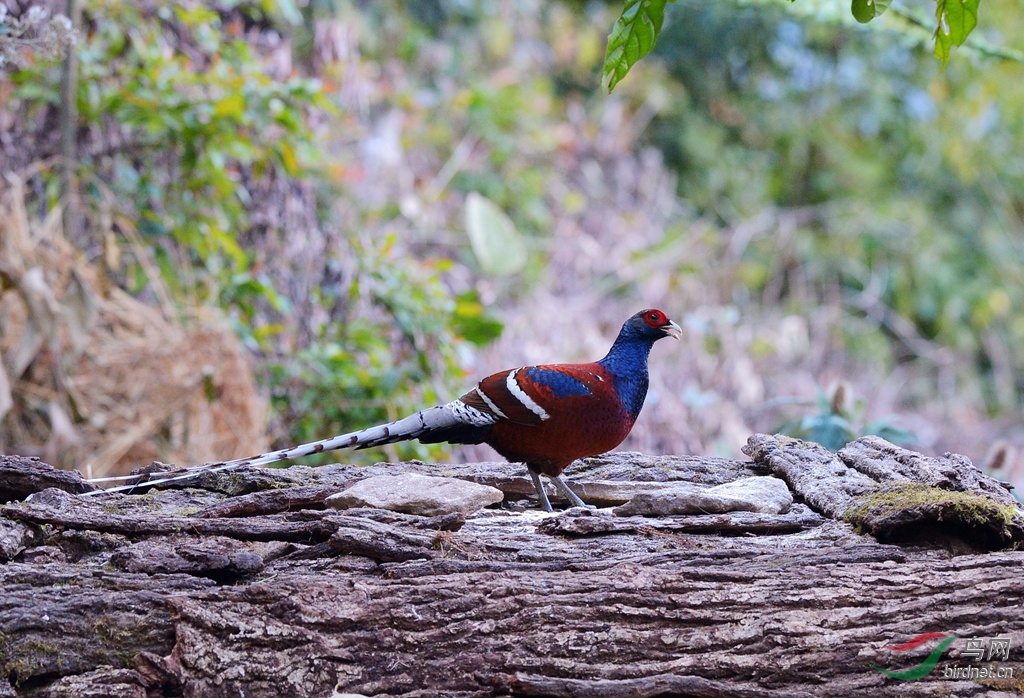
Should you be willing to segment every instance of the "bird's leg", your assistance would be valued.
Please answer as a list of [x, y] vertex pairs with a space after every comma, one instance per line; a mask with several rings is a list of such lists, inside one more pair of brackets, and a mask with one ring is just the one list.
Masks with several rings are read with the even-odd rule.
[[556, 486], [571, 502], [575, 507], [595, 508], [594, 506], [588, 505], [578, 496], [571, 490], [561, 475], [554, 476], [550, 476], [552, 481]]
[[540, 507], [547, 512], [552, 512], [553, 510], [545, 491], [539, 473], [535, 472], [531, 469], [529, 471], [538, 495]]

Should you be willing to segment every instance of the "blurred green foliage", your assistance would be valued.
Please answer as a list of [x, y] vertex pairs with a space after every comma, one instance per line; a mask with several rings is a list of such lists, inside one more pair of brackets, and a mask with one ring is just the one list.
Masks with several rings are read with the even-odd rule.
[[[866, 402], [863, 398], [850, 399], [848, 385], [840, 383], [829, 395], [819, 389], [814, 405], [816, 411], [778, 426], [775, 431], [793, 437], [816, 442], [833, 452], [838, 451], [847, 444], [863, 436], [876, 435], [894, 444], [904, 446], [912, 444], [917, 440], [913, 433], [894, 424], [895, 417], [890, 415], [871, 421], [865, 420]], [[775, 405], [787, 402], [799, 402], [799, 400], [776, 400]]]
[[[83, 7], [90, 27], [77, 48], [79, 71], [77, 103], [82, 128], [117, 126], [117, 139], [106, 151], [82, 154], [79, 164], [87, 197], [106, 198], [125, 219], [134, 222], [162, 268], [164, 284], [200, 303], [217, 297], [232, 304], [234, 283], [241, 278], [240, 294], [252, 291], [251, 280], [236, 275], [248, 267], [250, 255], [238, 245], [238, 232], [248, 226], [248, 211], [253, 201], [245, 178], [268, 176], [300, 177], [312, 174], [318, 161], [316, 144], [308, 123], [311, 112], [330, 108], [316, 80], [298, 78], [272, 79], [242, 37], [230, 35], [215, 12], [202, 6], [160, 2], [152, 6], [92, 0]], [[59, 103], [59, 68], [42, 64], [13, 74], [17, 99], [40, 105]]]
[[[263, 234], [292, 232], [255, 230], [251, 217], [267, 182], [316, 182], [322, 197], [320, 226], [330, 228], [329, 201], [346, 198], [344, 183], [332, 178], [318, 122], [343, 128], [345, 117], [320, 79], [269, 74], [267, 58], [254, 49], [244, 27], [269, 23], [286, 32], [304, 19], [291, 2], [232, 2], [215, 9], [196, 3], [158, 2], [144, 5], [88, 0], [84, 4], [85, 27], [76, 50], [79, 58], [78, 103], [80, 127], [109, 133], [105, 150], [82, 152], [78, 167], [92, 220], [113, 219], [112, 230], [127, 234], [113, 243], [130, 254], [113, 255], [122, 263], [109, 271], [136, 293], [147, 294], [154, 282], [143, 259], [150, 256], [185, 318], [194, 306], [212, 303], [222, 307], [249, 348], [261, 358], [261, 372], [272, 398], [278, 442], [306, 441], [392, 419], [448, 396], [463, 379], [460, 345], [490, 343], [503, 329], [472, 289], [456, 294], [442, 281], [451, 261], [421, 262], [397, 245], [393, 234], [367, 243], [353, 230], [347, 245], [330, 253], [323, 267], [350, 266], [353, 274], [313, 289], [314, 299], [292, 297], [274, 278], [279, 260], [263, 261]], [[30, 116], [59, 102], [59, 65], [38, 62], [12, 74], [15, 96]], [[425, 456], [439, 449], [404, 444], [359, 455], [364, 462], [397, 456]], [[393, 215], [386, 206], [353, 205], [356, 226], [371, 226]], [[294, 316], [296, 307], [341, 321], [321, 321], [311, 337], [301, 338], [304, 318]], [[45, 183], [49, 207], [57, 203], [56, 175]], [[79, 243], [88, 249], [103, 232], [94, 229]]]
[[[552, 228], [560, 223], [601, 245], [594, 221], [620, 205], [616, 197], [633, 184], [601, 170], [613, 159], [605, 153], [654, 145], [677, 175], [682, 213], [667, 220], [664, 237], [632, 253], [638, 270], [678, 260], [668, 297], [683, 277], [724, 291], [744, 314], [758, 306], [800, 316], [821, 305], [839, 305], [833, 338], [866, 365], [919, 368], [906, 390], [906, 403], [963, 399], [1003, 414], [1024, 404], [1024, 223], [1024, 169], [1020, 157], [1024, 96], [1005, 86], [1019, 84], [1021, 66], [967, 54], [942, 70], [921, 44], [932, 39], [919, 25], [893, 31], [894, 8], [865, 30], [850, 16], [850, 5], [808, 0], [741, 0], [725, 3], [683, 0], [668, 5], [655, 49], [608, 98], [599, 89], [603, 39], [620, 3], [541, 3], [537, 8], [491, 0], [457, 3], [315, 2], [298, 12], [290, 2], [226, 3], [243, 26], [269, 22], [300, 46], [301, 69], [271, 79], [264, 59], [226, 14], [197, 4], [161, 2], [144, 6], [88, 0], [78, 100], [85, 129], [113, 129], [129, 139], [81, 159], [86, 195], [115, 203], [122, 221], [134, 222], [179, 302], [224, 306], [266, 370], [281, 439], [304, 441], [378, 422], [457, 394], [473, 345], [486, 345], [503, 330], [493, 306], [514, 307], [554, 254]], [[256, 186], [270, 178], [293, 184], [317, 181], [318, 226], [335, 233], [322, 256], [332, 270], [304, 296], [283, 284], [277, 259], [257, 255], [265, 233], [250, 220]], [[967, 47], [987, 37], [1011, 50], [1024, 25], [1015, 4], [991, 0]], [[328, 16], [350, 31], [349, 60], [312, 69], [313, 22]], [[17, 97], [28, 105], [57, 103], [57, 70], [40, 63], [16, 75]], [[367, 143], [389, 140], [373, 130], [393, 110], [402, 121], [390, 147], [400, 155], [392, 166], [365, 155]], [[868, 428], [859, 415], [819, 411], [812, 419], [855, 434]], [[630, 270], [593, 279], [594, 293], [631, 293]], [[150, 280], [129, 259], [122, 271], [125, 284], [144, 293]], [[466, 223], [466, 199], [485, 200], [485, 225]], [[651, 3], [629, 3], [640, 19]]]
[[[790, 213], [793, 228], [785, 235], [772, 227], [744, 242], [737, 281], [739, 295], [799, 312], [809, 303], [838, 298], [845, 309], [836, 336], [865, 359], [877, 364], [920, 363], [924, 372], [955, 373], [955, 389], [982, 399], [992, 414], [1018, 407], [1024, 397], [1024, 282], [1024, 246], [1021, 242], [1024, 172], [1016, 155], [1024, 125], [1024, 98], [1004, 86], [1020, 76], [1020, 65], [994, 61], [981, 70], [956, 61], [938, 76], [933, 62], [907, 42], [850, 27], [796, 23], [782, 10], [732, 7], [689, 0], [672, 6], [655, 53], [672, 76], [661, 84], [673, 94], [647, 131], [650, 141], [662, 149], [680, 176], [680, 193], [723, 226], [736, 226], [771, 207]], [[1009, 27], [1020, 25], [1011, 7], [991, 4], [991, 21]], [[908, 385], [908, 397], [924, 400], [941, 386]]]
[[[464, 377], [460, 367], [458, 330], [482, 314], [470, 299], [454, 299], [439, 277], [451, 262], [420, 263], [408, 258], [392, 235], [364, 250], [356, 240], [353, 244], [358, 267], [348, 286], [322, 290], [317, 301], [322, 307], [367, 305], [377, 311], [352, 317], [345, 323], [325, 323], [309, 346], [284, 360], [270, 364], [273, 407], [293, 443], [314, 440], [328, 432], [345, 431], [397, 419], [430, 405], [449, 400], [450, 387]], [[407, 443], [396, 445], [402, 457], [427, 457], [439, 448]], [[379, 460], [383, 455], [379, 449], [368, 452], [363, 460]], [[336, 457], [328, 454], [318, 457], [322, 461]], [[472, 337], [486, 341], [495, 336]]]

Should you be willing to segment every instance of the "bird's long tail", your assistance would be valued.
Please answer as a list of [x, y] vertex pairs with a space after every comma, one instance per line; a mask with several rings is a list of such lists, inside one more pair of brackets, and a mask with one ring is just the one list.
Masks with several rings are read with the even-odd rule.
[[[202, 474], [228, 470], [247, 465], [260, 466], [333, 450], [347, 448], [361, 449], [414, 439], [425, 435], [442, 436], [449, 432], [461, 432], [467, 426], [449, 406], [437, 406], [393, 422], [281, 450], [269, 452], [252, 457], [206, 464], [190, 468], [183, 472], [137, 483], [113, 487], [86, 493], [92, 495], [108, 492], [128, 491], [143, 485], [147, 487], [190, 479]], [[138, 475], [90, 479], [94, 483], [135, 479]]]

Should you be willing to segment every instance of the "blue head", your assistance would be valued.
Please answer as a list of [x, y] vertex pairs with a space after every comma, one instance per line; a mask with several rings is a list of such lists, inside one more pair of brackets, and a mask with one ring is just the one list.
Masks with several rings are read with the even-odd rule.
[[679, 325], [668, 319], [664, 312], [656, 309], [647, 309], [636, 314], [627, 320], [607, 355], [599, 361], [615, 379], [616, 389], [628, 412], [634, 420], [637, 416], [644, 402], [649, 383], [647, 362], [651, 348], [656, 341], [667, 336], [679, 339], [681, 335], [681, 329]]

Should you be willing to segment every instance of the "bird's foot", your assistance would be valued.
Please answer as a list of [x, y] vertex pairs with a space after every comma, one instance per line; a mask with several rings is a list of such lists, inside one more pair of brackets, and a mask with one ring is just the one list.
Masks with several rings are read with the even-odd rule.
[[531, 470], [530, 469], [530, 474], [536, 490], [538, 494], [538, 504], [541, 509], [547, 512], [553, 512], [552, 507], [545, 491], [539, 474]]
[[573, 507], [596, 508], [592, 505], [588, 505], [574, 492], [569, 488], [568, 484], [561, 475], [551, 476], [551, 480], [562, 493], [571, 503]]

